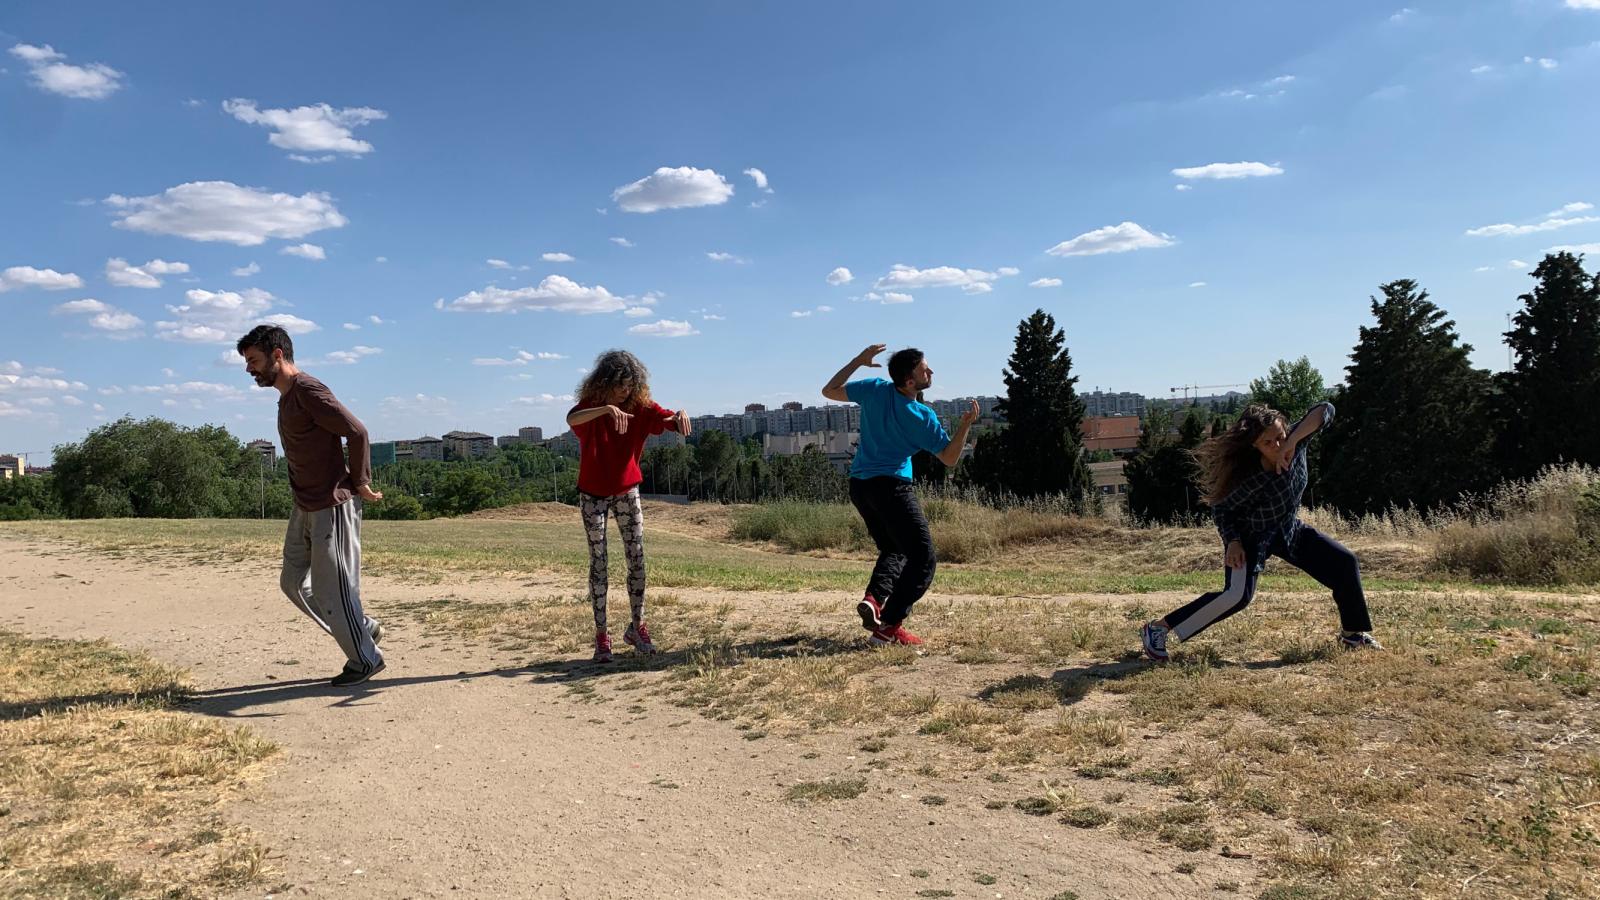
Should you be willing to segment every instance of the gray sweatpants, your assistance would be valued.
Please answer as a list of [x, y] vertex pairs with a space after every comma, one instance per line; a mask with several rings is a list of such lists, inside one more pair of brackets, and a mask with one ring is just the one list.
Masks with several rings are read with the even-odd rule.
[[349, 661], [348, 668], [368, 672], [383, 660], [371, 636], [372, 621], [364, 615], [359, 597], [361, 500], [354, 497], [342, 504], [316, 511], [292, 510], [285, 541], [280, 586], [293, 603], [335, 638]]

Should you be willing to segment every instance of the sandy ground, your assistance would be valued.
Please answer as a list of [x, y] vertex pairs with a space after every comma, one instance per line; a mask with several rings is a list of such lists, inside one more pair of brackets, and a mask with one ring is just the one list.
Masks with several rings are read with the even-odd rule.
[[[547, 659], [529, 667], [526, 655], [428, 638], [401, 617], [387, 622], [387, 671], [363, 688], [335, 690], [324, 682], [343, 663], [334, 643], [277, 592], [275, 567], [255, 562], [201, 567], [163, 559], [139, 562], [0, 536], [0, 626], [35, 635], [108, 639], [191, 669], [200, 694], [194, 712], [249, 724], [285, 748], [272, 775], [229, 813], [268, 846], [290, 897], [916, 897], [921, 890], [948, 889], [957, 897], [1051, 897], [1069, 889], [1083, 899], [1206, 896], [1218, 880], [1260, 885], [1253, 862], [1162, 850], [1118, 839], [1115, 829], [1085, 831], [1008, 810], [984, 810], [978, 783], [948, 785], [949, 805], [930, 808], [884, 773], [874, 773], [869, 792], [856, 800], [816, 804], [786, 802], [786, 785], [860, 771], [850, 754], [860, 735], [826, 734], [748, 741], [733, 727], [635, 692], [626, 698], [644, 709], [586, 703], [567, 688], [594, 668]], [[368, 611], [382, 619], [386, 605], [441, 596], [495, 601], [572, 593], [576, 583], [479, 579], [436, 586], [365, 577]], [[729, 593], [674, 590], [689, 600], [754, 602]], [[799, 607], [816, 595], [792, 594], [758, 598]], [[1193, 876], [1173, 872], [1180, 860], [1201, 863]], [[995, 875], [995, 885], [975, 884], [977, 872]]]

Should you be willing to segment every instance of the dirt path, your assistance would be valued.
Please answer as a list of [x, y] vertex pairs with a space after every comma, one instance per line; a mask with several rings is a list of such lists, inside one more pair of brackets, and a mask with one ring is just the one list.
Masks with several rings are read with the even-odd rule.
[[[275, 568], [254, 562], [209, 566], [112, 558], [0, 536], [0, 625], [34, 635], [104, 638], [192, 669], [200, 694], [197, 713], [246, 721], [285, 748], [274, 775], [231, 814], [274, 850], [272, 861], [295, 895], [325, 897], [916, 897], [919, 890], [948, 889], [957, 897], [1052, 897], [1068, 889], [1084, 899], [1208, 895], [1217, 879], [1255, 883], [1251, 863], [1209, 858], [1198, 875], [1176, 874], [1173, 857], [1118, 839], [1114, 830], [1084, 831], [971, 802], [931, 808], [883, 777], [860, 799], [812, 806], [783, 801], [785, 785], [844, 773], [853, 744], [845, 734], [749, 742], [732, 727], [647, 698], [637, 714], [581, 702], [557, 679], [522, 668], [526, 655], [435, 644], [397, 618], [387, 625], [388, 670], [365, 689], [332, 689], [324, 681], [342, 663], [332, 642], [277, 593]], [[386, 604], [424, 600], [445, 593], [492, 601], [571, 591], [570, 584], [480, 579], [438, 587], [365, 577], [369, 611], [382, 619]], [[992, 886], [974, 883], [978, 871], [997, 876]], [[812, 597], [796, 594], [783, 601], [798, 607]]]

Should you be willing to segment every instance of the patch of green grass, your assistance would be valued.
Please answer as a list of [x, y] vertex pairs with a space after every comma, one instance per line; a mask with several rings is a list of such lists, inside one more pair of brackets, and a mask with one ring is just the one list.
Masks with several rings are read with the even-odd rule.
[[1085, 805], [1068, 809], [1059, 819], [1065, 824], [1080, 828], [1094, 828], [1108, 823], [1114, 818], [1110, 812], [1100, 807], [1093, 805]]
[[991, 885], [996, 884], [998, 880], [995, 876], [985, 873], [974, 873], [973, 878], [976, 883], [982, 885]]
[[827, 801], [854, 799], [866, 791], [866, 779], [858, 778], [836, 778], [819, 781], [802, 782], [792, 786], [785, 792], [785, 799], [792, 800]]

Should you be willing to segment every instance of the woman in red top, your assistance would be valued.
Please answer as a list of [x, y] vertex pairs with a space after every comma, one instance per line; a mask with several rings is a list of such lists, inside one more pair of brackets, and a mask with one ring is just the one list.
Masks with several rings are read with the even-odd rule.
[[581, 511], [590, 551], [589, 587], [596, 629], [594, 661], [610, 662], [612, 658], [607, 623], [607, 596], [608, 586], [606, 522], [608, 514], [615, 515], [626, 553], [628, 589], [632, 619], [622, 639], [641, 653], [657, 652], [643, 619], [646, 573], [644, 557], [642, 512], [638, 486], [642, 479], [638, 461], [646, 438], [671, 429], [686, 436], [691, 432], [687, 413], [667, 410], [652, 401], [646, 368], [631, 352], [613, 349], [600, 355], [578, 389], [578, 402], [567, 415], [567, 422], [580, 443], [581, 452], [578, 482]]

